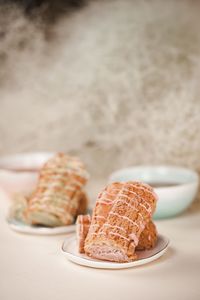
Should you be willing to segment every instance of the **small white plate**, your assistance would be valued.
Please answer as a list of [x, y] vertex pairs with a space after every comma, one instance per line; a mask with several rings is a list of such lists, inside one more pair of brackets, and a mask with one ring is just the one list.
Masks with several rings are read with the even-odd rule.
[[7, 219], [7, 221], [11, 229], [17, 232], [22, 233], [40, 235], [53, 235], [70, 233], [75, 232], [76, 226], [75, 224], [66, 226], [51, 227], [37, 226], [28, 225], [24, 223], [14, 219]]
[[138, 255], [138, 259], [132, 262], [124, 263], [118, 263], [103, 261], [97, 259], [93, 259], [83, 254], [79, 254], [77, 247], [76, 236], [74, 235], [69, 237], [64, 241], [64, 242], [62, 246], [62, 251], [66, 258], [73, 262], [77, 264], [94, 268], [111, 269], [121, 269], [135, 267], [141, 265], [146, 264], [155, 260], [162, 256], [166, 251], [169, 245], [169, 239], [166, 237], [162, 235], [158, 235], [158, 240], [156, 245], [153, 249], [142, 251], [136, 251], [137, 255]]

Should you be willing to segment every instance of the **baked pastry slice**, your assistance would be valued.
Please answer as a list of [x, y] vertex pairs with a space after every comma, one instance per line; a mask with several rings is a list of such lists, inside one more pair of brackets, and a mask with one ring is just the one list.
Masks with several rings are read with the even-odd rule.
[[85, 252], [84, 248], [85, 240], [89, 230], [90, 230], [90, 237], [88, 237], [88, 240], [93, 237], [101, 226], [103, 225], [110, 210], [113, 204], [113, 202], [115, 198], [123, 184], [119, 183], [113, 183], [106, 187], [99, 195], [94, 209], [92, 218], [88, 215], [84, 216], [80, 215], [77, 218], [76, 226], [77, 238], [78, 248], [80, 253], [84, 253]]
[[142, 232], [139, 238], [139, 242], [136, 248], [136, 250], [147, 250], [154, 247], [156, 245], [157, 239], [158, 236], [156, 227], [152, 220], [150, 220], [150, 221], [146, 226]]
[[[138, 244], [136, 248], [136, 250], [147, 250], [154, 247], [157, 241], [157, 230], [155, 224], [151, 221], [150, 221], [142, 232], [140, 236]], [[77, 218], [76, 227], [77, 241], [78, 249], [79, 253], [83, 253], [85, 252], [84, 248], [85, 242], [91, 223], [91, 216], [89, 215], [79, 215]]]
[[79, 197], [78, 206], [76, 214], [77, 216], [79, 215], [83, 215], [87, 213], [88, 203], [89, 202], [88, 197], [85, 191], [81, 190], [79, 193]]
[[77, 217], [76, 224], [76, 229], [77, 239], [78, 249], [79, 253], [83, 253], [85, 252], [84, 249], [85, 240], [88, 233], [91, 222], [91, 216], [89, 215], [80, 215]]
[[29, 223], [34, 224], [38, 224], [48, 226], [59, 226], [72, 224], [80, 206], [80, 199], [83, 198], [83, 194], [82, 189], [86, 183], [88, 178], [88, 175], [82, 162], [78, 158], [69, 156], [63, 153], [59, 153], [48, 161], [47, 162], [40, 171], [38, 183], [35, 191], [29, 201], [28, 206], [25, 212], [25, 216]]
[[94, 238], [97, 234], [100, 229], [106, 221], [107, 218], [115, 200], [123, 185], [122, 183], [112, 183], [106, 187], [98, 196], [95, 207], [94, 206], [91, 222], [91, 224], [87, 238], [87, 243], [89, 244]]
[[117, 183], [109, 185], [99, 196], [97, 200], [88, 234], [85, 241], [84, 249], [86, 254], [92, 257], [99, 259], [120, 262], [127, 262], [136, 259], [135, 250], [139, 242], [140, 236], [145, 227], [150, 221], [156, 206], [157, 197], [150, 186], [139, 182], [126, 182], [125, 184]]

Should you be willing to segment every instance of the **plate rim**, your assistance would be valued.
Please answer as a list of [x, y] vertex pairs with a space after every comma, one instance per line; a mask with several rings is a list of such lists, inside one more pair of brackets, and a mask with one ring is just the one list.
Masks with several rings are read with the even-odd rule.
[[[38, 227], [31, 226], [33, 225], [26, 224], [21, 221], [14, 218], [7, 217], [6, 220], [10, 228], [16, 232], [21, 233], [33, 235], [54, 235], [70, 233], [74, 233], [77, 225], [73, 224], [65, 226], [47, 227], [43, 226], [45, 227], [40, 226]], [[17, 222], [18, 224], [14, 223]]]
[[[76, 239], [76, 235], [74, 234], [65, 239], [62, 244], [61, 249], [62, 252], [66, 258], [75, 263], [82, 266], [85, 266], [93, 268], [104, 269], [122, 269], [134, 267], [141, 265], [147, 264], [157, 259], [163, 255], [167, 250], [169, 246], [170, 242], [169, 238], [166, 236], [158, 233], [158, 237], [160, 237], [164, 239], [166, 243], [164, 247], [164, 248], [152, 255], [146, 258], [143, 258], [130, 262], [121, 263], [97, 260], [88, 258], [73, 254], [69, 252], [66, 252], [64, 248], [66, 241], [72, 241]], [[139, 250], [142, 251], [146, 251], [144, 250]], [[145, 262], [143, 261], [148, 260]]]

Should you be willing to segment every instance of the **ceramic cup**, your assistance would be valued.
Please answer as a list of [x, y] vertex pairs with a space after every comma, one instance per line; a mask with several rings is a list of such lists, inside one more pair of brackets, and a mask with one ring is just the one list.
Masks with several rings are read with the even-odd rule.
[[5, 156], [0, 158], [0, 188], [10, 196], [16, 193], [20, 193], [27, 194], [31, 192], [35, 188], [38, 177], [38, 171], [41, 167], [53, 154], [49, 152], [35, 152], [31, 153], [25, 153]]

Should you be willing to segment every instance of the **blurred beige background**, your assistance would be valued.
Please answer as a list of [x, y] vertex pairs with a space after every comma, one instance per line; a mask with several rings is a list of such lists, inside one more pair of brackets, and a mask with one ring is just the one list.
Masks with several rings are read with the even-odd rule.
[[200, 87], [199, 83], [200, 73], [200, 1], [152, 1], [117, 0], [97, 1], [93, 0], [84, 7], [61, 18], [50, 30], [50, 39], [45, 36], [41, 24], [32, 22], [22, 15], [19, 9], [1, 9], [0, 23], [3, 34], [0, 34], [0, 139], [0, 154], [43, 150], [64, 151], [78, 155], [85, 161], [94, 180], [101, 179], [105, 181], [112, 170], [131, 165], [146, 164], [171, 164], [187, 166], [200, 171]]

